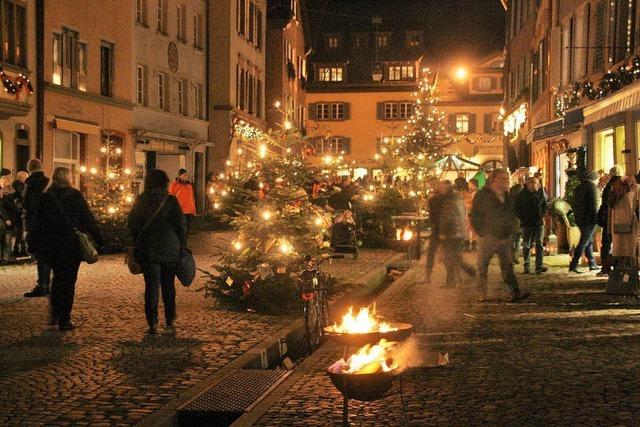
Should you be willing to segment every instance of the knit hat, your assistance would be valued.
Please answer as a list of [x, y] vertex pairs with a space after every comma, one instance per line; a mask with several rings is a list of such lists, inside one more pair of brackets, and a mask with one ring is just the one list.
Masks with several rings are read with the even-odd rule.
[[182, 168], [180, 170], [179, 168], [178, 175], [178, 176], [184, 174], [188, 172], [186, 169]]

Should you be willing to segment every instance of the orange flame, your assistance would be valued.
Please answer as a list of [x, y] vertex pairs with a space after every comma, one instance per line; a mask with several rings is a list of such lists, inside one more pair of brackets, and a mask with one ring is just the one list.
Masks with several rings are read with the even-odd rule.
[[337, 362], [328, 369], [334, 373], [354, 374], [369, 374], [379, 372], [389, 372], [399, 368], [392, 356], [393, 350], [399, 344], [396, 342], [392, 342], [382, 339], [375, 345], [368, 344], [361, 348], [346, 361], [342, 359]]
[[392, 327], [388, 322], [380, 322], [376, 316], [375, 304], [371, 309], [368, 307], [361, 308], [355, 317], [353, 313], [354, 308], [350, 307], [347, 313], [342, 318], [341, 325], [335, 324], [328, 329], [330, 332], [352, 334], [359, 334], [375, 332], [379, 332], [383, 333], [397, 330], [397, 328]]

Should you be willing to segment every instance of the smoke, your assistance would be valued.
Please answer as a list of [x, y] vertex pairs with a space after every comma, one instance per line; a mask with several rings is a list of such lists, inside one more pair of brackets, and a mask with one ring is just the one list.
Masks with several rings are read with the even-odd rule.
[[406, 369], [422, 366], [426, 358], [425, 352], [419, 349], [418, 339], [412, 335], [405, 341], [398, 343], [397, 347], [392, 351], [392, 355], [394, 362], [399, 368], [400, 372]]

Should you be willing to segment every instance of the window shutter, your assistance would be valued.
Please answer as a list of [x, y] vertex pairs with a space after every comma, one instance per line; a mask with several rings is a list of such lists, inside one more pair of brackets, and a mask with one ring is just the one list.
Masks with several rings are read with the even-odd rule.
[[385, 103], [383, 102], [378, 102], [377, 105], [377, 110], [376, 117], [378, 120], [382, 120], [384, 119], [385, 107]]
[[351, 118], [350, 115], [350, 103], [343, 103], [343, 108], [344, 120], [348, 120]]
[[351, 153], [351, 148], [350, 146], [351, 142], [351, 138], [349, 137], [346, 137], [342, 138], [342, 152], [343, 150], [345, 155], [350, 155]]
[[471, 114], [470, 112], [469, 117], [469, 133], [475, 133], [476, 131], [476, 114]]
[[309, 103], [308, 106], [308, 116], [309, 120], [317, 120], [317, 112], [316, 103]]
[[492, 130], [491, 125], [492, 127], [492, 114], [490, 113], [485, 113], [484, 116], [484, 133], [489, 134], [493, 133]]
[[449, 117], [449, 123], [450, 131], [453, 132], [457, 132], [456, 125], [456, 114], [450, 114]]
[[479, 85], [480, 80], [481, 79], [477, 77], [473, 79], [472, 83], [472, 87], [474, 91], [478, 91], [480, 88], [480, 83]]
[[595, 16], [595, 46], [593, 58], [592, 71], [599, 71], [603, 69], [604, 55], [605, 29], [605, 1], [601, 1], [597, 4]]

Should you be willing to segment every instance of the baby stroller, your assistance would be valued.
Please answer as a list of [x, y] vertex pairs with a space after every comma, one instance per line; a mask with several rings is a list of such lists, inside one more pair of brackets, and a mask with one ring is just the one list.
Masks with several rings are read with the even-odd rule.
[[346, 210], [338, 213], [334, 219], [331, 229], [331, 248], [337, 253], [348, 253], [353, 254], [353, 258], [356, 259], [358, 255], [358, 250], [356, 236], [356, 225], [351, 210]]

